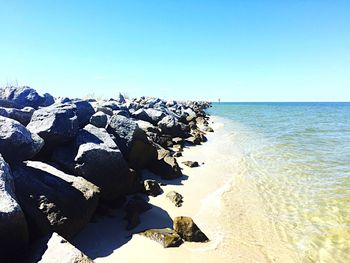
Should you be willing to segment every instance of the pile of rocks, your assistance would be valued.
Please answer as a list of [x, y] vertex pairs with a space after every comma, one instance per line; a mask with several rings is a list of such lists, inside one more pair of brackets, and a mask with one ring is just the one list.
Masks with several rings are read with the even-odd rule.
[[116, 203], [125, 195], [145, 191], [144, 186], [155, 188], [147, 181], [145, 185], [139, 174], [142, 169], [148, 169], [165, 179], [174, 179], [182, 176], [182, 172], [175, 158], [186, 144], [196, 145], [206, 141], [205, 131], [213, 131], [208, 125], [205, 109], [211, 105], [206, 102], [186, 102], [166, 101], [156, 98], [125, 99], [121, 94], [115, 99], [106, 100], [55, 98], [49, 94], [41, 95], [30, 87], [0, 87], [0, 254], [2, 259], [10, 258], [27, 249], [29, 245], [43, 237], [51, 236], [54, 231], [64, 239], [69, 241], [89, 222], [99, 206], [103, 203]]

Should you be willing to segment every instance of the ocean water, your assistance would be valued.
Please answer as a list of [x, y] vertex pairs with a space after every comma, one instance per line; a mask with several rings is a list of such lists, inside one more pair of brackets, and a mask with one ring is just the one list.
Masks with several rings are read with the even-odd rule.
[[[258, 202], [263, 203], [265, 213], [273, 229], [289, 249], [296, 253], [298, 262], [350, 262], [350, 103], [214, 103], [208, 112], [224, 123], [226, 132], [232, 140], [232, 144], [227, 144], [227, 148], [234, 147], [240, 151], [239, 165], [240, 177], [250, 184]], [[268, 235], [271, 227], [262, 227], [262, 231], [259, 235]], [[234, 214], [234, 203], [227, 200], [232, 209]], [[227, 154], [231, 152], [223, 147], [223, 151]], [[227, 194], [226, 198], [233, 198], [233, 192], [231, 197]], [[247, 209], [250, 203], [246, 201]], [[267, 238], [266, 244], [270, 243]]]

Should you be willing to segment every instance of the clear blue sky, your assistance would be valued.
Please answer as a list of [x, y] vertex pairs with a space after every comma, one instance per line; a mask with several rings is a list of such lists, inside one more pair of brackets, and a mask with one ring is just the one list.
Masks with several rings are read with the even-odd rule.
[[147, 95], [179, 99], [197, 99], [235, 101], [350, 101], [350, 1], [310, 0], [241, 0], [159, 0], [71, 1], [0, 0], [0, 85], [13, 84], [28, 85], [42, 92], [49, 92], [56, 96], [83, 96], [90, 93], [110, 97], [124, 91], [131, 96]]

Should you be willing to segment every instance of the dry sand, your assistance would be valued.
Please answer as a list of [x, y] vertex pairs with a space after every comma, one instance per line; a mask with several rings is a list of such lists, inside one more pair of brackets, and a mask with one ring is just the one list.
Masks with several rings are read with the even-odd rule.
[[[265, 212], [264, 205], [252, 182], [245, 178], [241, 161], [242, 157], [240, 150], [234, 148], [234, 133], [228, 133], [225, 129], [224, 124], [214, 118], [215, 122], [212, 126], [216, 132], [208, 134], [208, 142], [200, 146], [193, 147], [184, 150], [183, 156], [177, 159], [183, 169], [184, 178], [173, 181], [159, 180], [169, 185], [163, 186], [164, 193], [157, 197], [150, 197], [149, 202], [155, 207], [141, 215], [141, 225], [131, 231], [125, 231], [126, 221], [122, 220], [124, 213], [117, 209], [111, 217], [99, 218], [97, 222], [88, 225], [73, 242], [77, 247], [97, 262], [121, 262], [125, 263], [148, 262], [158, 263], [171, 262], [193, 263], [198, 262], [218, 263], [235, 262], [299, 262], [298, 258], [290, 247], [287, 237], [278, 232], [275, 224]], [[177, 216], [190, 216], [211, 240], [207, 243], [185, 243], [178, 248], [164, 248], [159, 244], [135, 233], [150, 228], [172, 227], [172, 218]], [[176, 207], [166, 198], [166, 194], [172, 190], [177, 191], [185, 197], [182, 207]], [[198, 161], [202, 166], [195, 168], [189, 168], [180, 163], [185, 160]], [[145, 173], [144, 177], [159, 179], [150, 173]]]

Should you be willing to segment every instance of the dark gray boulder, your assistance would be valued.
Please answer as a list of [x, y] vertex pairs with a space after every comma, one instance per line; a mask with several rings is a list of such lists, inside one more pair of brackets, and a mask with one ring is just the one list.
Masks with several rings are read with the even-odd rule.
[[174, 116], [168, 115], [167, 114], [158, 124], [158, 125], [162, 132], [166, 134], [169, 134], [176, 137], [183, 137], [184, 133], [184, 132], [181, 125]]
[[25, 219], [24, 214], [21, 208], [17, 202], [14, 190], [14, 185], [13, 180], [10, 169], [8, 165], [5, 161], [0, 154], [0, 256], [0, 260], [5, 260], [16, 255], [26, 248], [28, 241], [28, 235], [27, 224]]
[[157, 160], [157, 151], [155, 147], [149, 142], [146, 134], [134, 121], [123, 116], [118, 115], [114, 115], [110, 120], [107, 130], [110, 133], [114, 135], [116, 143], [126, 159], [132, 167], [137, 168], [144, 168], [148, 166], [156, 160]]
[[182, 163], [187, 166], [191, 168], [198, 167], [199, 167], [199, 163], [196, 161], [183, 161]]
[[27, 219], [31, 237], [38, 237], [46, 235], [51, 232], [54, 231], [68, 239], [72, 237], [80, 231], [90, 220], [96, 209], [99, 198], [99, 188], [81, 177], [66, 174], [50, 165], [40, 162], [28, 162], [13, 167], [13, 176], [15, 184], [16, 195]]
[[91, 117], [95, 112], [94, 108], [92, 106], [88, 101], [82, 100], [74, 100], [73, 103], [76, 107], [76, 114], [78, 119], [79, 127], [83, 127], [87, 124], [88, 124]]
[[12, 108], [8, 108], [0, 107], [0, 116], [10, 118], [19, 122], [23, 125], [26, 126], [30, 121], [33, 113], [35, 109], [31, 107], [26, 107], [22, 109]]
[[129, 173], [128, 166], [121, 153], [118, 149], [112, 149], [103, 144], [86, 143], [81, 145], [75, 158], [75, 173], [85, 178], [89, 181], [100, 187], [102, 197], [107, 200], [112, 200], [124, 193], [128, 180]]
[[93, 125], [99, 128], [105, 128], [107, 125], [108, 120], [108, 116], [104, 113], [100, 111], [99, 111], [92, 115], [89, 122]]
[[132, 115], [135, 119], [142, 120], [147, 122], [151, 122], [153, 120], [150, 117], [142, 107], [141, 109], [139, 109], [132, 113]]
[[74, 146], [75, 144], [76, 149], [78, 149], [80, 145], [87, 143], [103, 144], [112, 149], [118, 149], [118, 147], [107, 131], [103, 128], [98, 128], [93, 125], [89, 124], [82, 129], [80, 130], [79, 131], [74, 141]]
[[34, 112], [31, 121], [27, 126], [30, 131], [37, 134], [44, 139], [45, 143], [47, 147], [51, 146], [55, 146], [69, 141], [73, 139], [76, 135], [78, 131], [79, 127], [79, 123], [76, 114], [76, 106], [68, 103], [69, 104], [54, 104], [48, 107], [42, 108]]
[[148, 179], [144, 181], [144, 189], [146, 194], [151, 196], [155, 197], [163, 193], [163, 191], [161, 187], [160, 186], [157, 181]]
[[45, 107], [51, 105], [54, 101], [53, 97], [49, 94], [45, 94], [44, 96], [39, 95], [37, 91], [27, 86], [17, 87], [11, 86], [7, 86], [9, 87], [4, 87], [0, 89], [0, 99], [5, 100], [12, 102], [17, 105], [21, 108], [29, 106], [34, 108], [37, 109], [40, 107]]
[[149, 109], [145, 109], [145, 112], [149, 117], [151, 121], [150, 122], [155, 125], [159, 124], [157, 123], [159, 122], [166, 116], [165, 113], [159, 110], [154, 109], [150, 108]]
[[158, 160], [152, 163], [152, 164], [149, 168], [152, 172], [164, 179], [175, 179], [180, 177], [183, 175], [179, 166], [176, 160], [173, 156], [170, 155], [170, 151], [168, 151], [160, 147], [159, 146], [158, 153]]
[[36, 155], [40, 151], [44, 144], [44, 140], [34, 133], [32, 133], [24, 126], [18, 122], [14, 120], [4, 117], [0, 116], [0, 152], [3, 156], [6, 161], [10, 163], [29, 159]]
[[126, 101], [124, 97], [121, 93], [119, 93], [117, 98], [116, 101], [121, 104], [122, 104], [126, 103]]
[[144, 213], [152, 208], [152, 205], [151, 205], [143, 199], [137, 196], [128, 201], [127, 205], [125, 207], [126, 216], [125, 217], [128, 223], [126, 229], [130, 230], [134, 228], [140, 224], [140, 214]]
[[112, 100], [108, 101], [107, 101], [102, 104], [103, 107], [105, 107], [109, 108], [114, 111], [114, 110], [118, 110], [120, 109], [118, 103], [116, 101]]

